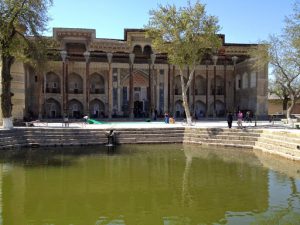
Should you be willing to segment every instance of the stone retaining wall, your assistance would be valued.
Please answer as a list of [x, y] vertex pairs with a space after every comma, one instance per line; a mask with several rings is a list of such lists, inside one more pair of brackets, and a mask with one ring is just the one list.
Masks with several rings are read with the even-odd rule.
[[[115, 129], [116, 135], [116, 140], [118, 144], [138, 144], [185, 143], [201, 145], [206, 145], [228, 147], [237, 147], [251, 149], [258, 149], [272, 154], [276, 154], [292, 160], [300, 160], [300, 133], [284, 130], [277, 130], [241, 129], [213, 128], [197, 128], [191, 127], [181, 128], [153, 128], [149, 129], [141, 128]], [[69, 146], [104, 145], [108, 143], [107, 135], [108, 130], [100, 129], [52, 128], [48, 129], [36, 128], [17, 128], [12, 130], [0, 130], [0, 149], [31, 147]]]

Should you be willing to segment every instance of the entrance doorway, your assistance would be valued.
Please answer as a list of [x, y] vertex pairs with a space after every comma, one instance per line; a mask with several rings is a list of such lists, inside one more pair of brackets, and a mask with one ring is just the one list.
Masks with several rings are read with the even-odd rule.
[[141, 101], [135, 101], [134, 104], [134, 117], [137, 118], [145, 117], [145, 114], [143, 110], [143, 102]]

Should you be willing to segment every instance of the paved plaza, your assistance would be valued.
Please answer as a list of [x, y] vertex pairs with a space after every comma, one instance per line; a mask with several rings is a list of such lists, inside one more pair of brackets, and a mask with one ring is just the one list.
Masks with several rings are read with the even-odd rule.
[[[176, 121], [175, 124], [168, 124], [161, 121], [153, 121], [149, 122], [143, 121], [103, 121], [103, 124], [88, 124], [81, 122], [75, 121], [77, 122], [71, 122], [67, 125], [63, 123], [59, 122], [33, 122], [33, 128], [60, 128], [91, 129], [107, 129], [130, 128], [161, 128], [184, 127], [189, 126], [183, 121]], [[266, 129], [287, 129], [292, 130], [300, 133], [300, 130], [295, 129], [291, 129], [291, 126], [284, 124], [280, 121], [276, 121], [272, 122], [266, 121], [254, 121], [250, 122], [243, 122], [243, 128]], [[216, 121], [208, 120], [199, 121], [193, 122], [192, 127], [203, 128], [228, 128], [227, 121], [223, 120]], [[237, 121], [234, 121], [232, 129], [237, 129]]]

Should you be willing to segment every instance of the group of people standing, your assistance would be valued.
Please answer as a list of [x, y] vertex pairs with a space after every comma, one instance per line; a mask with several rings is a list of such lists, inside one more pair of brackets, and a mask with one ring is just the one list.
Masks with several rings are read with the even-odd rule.
[[[237, 121], [238, 128], [242, 128], [242, 124], [244, 116], [242, 112], [239, 110], [237, 114], [236, 113]], [[229, 128], [233, 127], [232, 126], [233, 119], [233, 115], [230, 111], [227, 116], [228, 129]], [[245, 121], [248, 122], [252, 122], [250, 114], [250, 111], [247, 111], [245, 117]]]

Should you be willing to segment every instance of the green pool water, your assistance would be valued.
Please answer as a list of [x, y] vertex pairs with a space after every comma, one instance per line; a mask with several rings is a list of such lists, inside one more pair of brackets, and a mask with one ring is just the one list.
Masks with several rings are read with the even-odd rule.
[[0, 152], [0, 224], [7, 225], [188, 225], [221, 224], [300, 224], [300, 164], [277, 157], [247, 150], [239, 149], [232, 149], [212, 148], [190, 145], [123, 145], [114, 149], [105, 147], [79, 148], [33, 149]]

